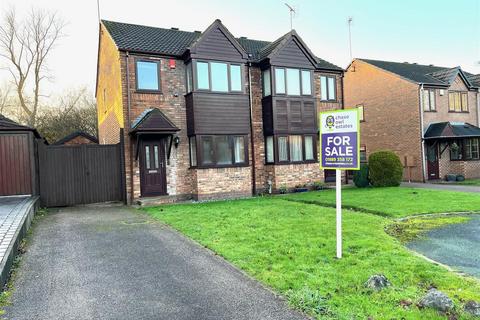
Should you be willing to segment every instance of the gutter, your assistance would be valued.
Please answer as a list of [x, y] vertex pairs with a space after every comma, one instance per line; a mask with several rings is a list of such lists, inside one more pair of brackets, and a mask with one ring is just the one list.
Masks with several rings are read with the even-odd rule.
[[422, 170], [423, 181], [425, 184], [427, 175], [426, 171], [425, 156], [425, 143], [424, 134], [423, 103], [423, 91], [424, 93], [423, 83], [420, 84], [419, 97], [420, 101], [419, 105], [420, 119], [421, 141], [421, 154], [422, 160], [421, 158]]
[[[131, 119], [130, 115], [131, 111], [131, 102], [129, 72], [129, 53], [130, 52], [126, 51], [126, 70], [127, 92], [127, 131], [130, 131]], [[129, 157], [130, 175], [130, 204], [133, 202], [134, 196], [133, 170], [133, 144], [130, 137], [129, 149], [130, 153]]]
[[252, 159], [251, 172], [252, 178], [251, 176], [252, 182], [252, 195], [253, 197], [256, 193], [256, 169], [254, 141], [253, 115], [253, 101], [251, 79], [251, 62], [248, 62], [248, 78], [249, 100], [250, 122], [250, 137], [251, 151]]

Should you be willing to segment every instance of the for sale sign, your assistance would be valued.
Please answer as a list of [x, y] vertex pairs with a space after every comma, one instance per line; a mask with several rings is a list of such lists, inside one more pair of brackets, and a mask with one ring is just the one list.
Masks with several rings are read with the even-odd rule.
[[333, 169], [358, 170], [360, 162], [359, 159], [359, 122], [358, 109], [348, 109], [344, 110], [339, 110], [320, 113], [320, 135], [321, 167], [324, 169]]

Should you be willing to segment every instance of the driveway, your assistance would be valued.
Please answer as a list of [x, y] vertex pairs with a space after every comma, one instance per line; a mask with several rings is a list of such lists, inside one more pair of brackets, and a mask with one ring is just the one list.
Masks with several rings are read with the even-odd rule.
[[17, 274], [12, 299], [12, 305], [6, 308], [5, 319], [228, 319], [307, 319], [302, 315], [290, 310], [283, 300], [218, 257], [167, 227], [125, 207], [89, 207], [64, 208], [49, 214], [38, 222]]
[[434, 260], [464, 272], [480, 278], [480, 252], [479, 248], [480, 240], [480, 215], [472, 215], [472, 219], [466, 223], [450, 225], [428, 232], [425, 238], [416, 240], [408, 244], [408, 247]]

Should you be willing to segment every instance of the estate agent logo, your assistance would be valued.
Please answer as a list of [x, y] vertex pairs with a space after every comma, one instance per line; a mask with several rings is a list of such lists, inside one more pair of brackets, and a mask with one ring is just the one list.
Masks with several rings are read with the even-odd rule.
[[359, 118], [357, 109], [349, 109], [345, 110], [325, 112], [320, 114], [320, 123], [323, 124], [320, 129], [321, 139], [320, 138], [321, 150], [321, 167], [324, 169], [334, 169], [355, 170], [359, 170]]

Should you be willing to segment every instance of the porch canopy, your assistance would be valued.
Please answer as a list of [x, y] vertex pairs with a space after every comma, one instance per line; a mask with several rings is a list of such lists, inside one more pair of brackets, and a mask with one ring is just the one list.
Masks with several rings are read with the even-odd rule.
[[424, 135], [424, 139], [428, 141], [437, 140], [448, 140], [463, 139], [480, 137], [480, 128], [476, 126], [472, 125], [468, 123], [454, 122], [442, 122], [438, 123], [434, 123], [430, 124], [427, 130]]
[[180, 129], [176, 126], [173, 123], [163, 112], [156, 108], [152, 108], [150, 109], [146, 109], [137, 117], [133, 123], [131, 128], [129, 134], [137, 137], [137, 145], [135, 155], [136, 153], [135, 159], [139, 158], [138, 157], [138, 144], [142, 136], [148, 135], [150, 136], [155, 135], [160, 136], [164, 136], [169, 139], [168, 147], [167, 151], [167, 158], [169, 160], [173, 137]]

